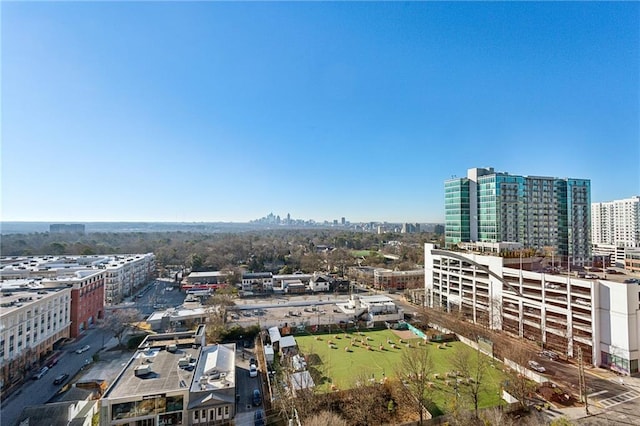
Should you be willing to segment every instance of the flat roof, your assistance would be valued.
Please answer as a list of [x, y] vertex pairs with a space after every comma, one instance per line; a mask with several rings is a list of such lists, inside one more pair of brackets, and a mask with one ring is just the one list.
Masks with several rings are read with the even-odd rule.
[[213, 276], [217, 277], [226, 275], [225, 274], [225, 273], [221, 271], [211, 271], [207, 272], [192, 272], [187, 276], [191, 278], [194, 277], [209, 277]]
[[[142, 349], [135, 352], [130, 361], [120, 374], [105, 396], [107, 399], [130, 397], [162, 393], [173, 391], [188, 390], [194, 376], [194, 372], [178, 366], [179, 359], [190, 357], [192, 365], [198, 359], [201, 349], [200, 347], [194, 348], [192, 346], [194, 339], [190, 338], [187, 344], [178, 343], [176, 352], [170, 352], [162, 347], [153, 347], [149, 349]], [[135, 376], [135, 369], [142, 365], [151, 365], [151, 373], [143, 377]], [[175, 343], [174, 339], [167, 339], [168, 344]]]
[[394, 302], [392, 301], [394, 300], [387, 296], [383, 295], [374, 295], [370, 296], [359, 296], [360, 301], [364, 303], [374, 304], [375, 303], [379, 303]]

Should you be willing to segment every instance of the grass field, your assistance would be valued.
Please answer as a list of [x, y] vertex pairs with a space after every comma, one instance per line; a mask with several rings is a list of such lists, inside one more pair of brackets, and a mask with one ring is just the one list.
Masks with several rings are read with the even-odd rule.
[[365, 257], [370, 256], [371, 252], [372, 251], [366, 250], [351, 250], [351, 255], [355, 257]]
[[[322, 390], [329, 390], [332, 383], [340, 389], [352, 388], [358, 378], [373, 378], [380, 381], [384, 377], [392, 378], [397, 376], [397, 371], [403, 351], [407, 351], [406, 342], [415, 348], [422, 339], [404, 339], [405, 344], [399, 344], [400, 339], [392, 330], [364, 331], [361, 336], [356, 332], [348, 332], [346, 339], [344, 333], [332, 334], [296, 336], [296, 340], [301, 351], [309, 360], [310, 369], [315, 367], [319, 363], [318, 369], [331, 379], [319, 385]], [[438, 344], [432, 343], [420, 347], [429, 350], [434, 366], [434, 372], [442, 376], [454, 369], [450, 363], [454, 353], [458, 351], [474, 351], [461, 342], [451, 342], [444, 348], [439, 349]], [[480, 408], [495, 406], [501, 404], [500, 386], [504, 379], [499, 362], [495, 367], [490, 366], [487, 370], [484, 389], [480, 399]], [[445, 379], [434, 379], [432, 399], [435, 406], [431, 411], [434, 416], [445, 412], [456, 397], [454, 386], [445, 384]], [[366, 338], [372, 350], [367, 350], [359, 340]], [[389, 339], [397, 345], [393, 349], [387, 341]], [[352, 348], [350, 344], [355, 337], [356, 343]], [[333, 342], [332, 348], [328, 345], [329, 340]], [[347, 346], [351, 347], [349, 351], [344, 351]], [[379, 350], [381, 344], [384, 350]]]

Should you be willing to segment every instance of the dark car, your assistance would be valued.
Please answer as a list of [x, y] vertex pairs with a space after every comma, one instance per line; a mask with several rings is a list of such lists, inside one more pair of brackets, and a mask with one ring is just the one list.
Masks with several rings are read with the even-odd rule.
[[254, 426], [265, 426], [265, 415], [263, 410], [260, 409], [254, 412]]
[[65, 373], [63, 373], [56, 377], [54, 381], [53, 382], [54, 385], [58, 385], [61, 384], [66, 381], [66, 380], [69, 376], [69, 374]]
[[260, 406], [262, 401], [261, 400], [261, 395], [259, 390], [258, 389], [254, 389], [253, 393], [252, 402], [254, 406]]

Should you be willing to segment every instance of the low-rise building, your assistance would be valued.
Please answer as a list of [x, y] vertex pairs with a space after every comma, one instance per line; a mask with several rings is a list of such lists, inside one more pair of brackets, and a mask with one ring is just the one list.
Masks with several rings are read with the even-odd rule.
[[309, 291], [315, 293], [322, 292], [326, 292], [330, 291], [331, 287], [331, 278], [325, 275], [319, 274], [315, 274], [310, 280], [308, 286]]
[[374, 269], [374, 288], [381, 290], [394, 290], [401, 291], [407, 289], [420, 288], [424, 288], [424, 269], [420, 269], [404, 271], [395, 271], [383, 269]]
[[199, 360], [205, 341], [205, 327], [200, 325], [197, 330], [191, 332], [150, 335], [146, 337], [130, 360], [106, 391], [101, 400], [100, 425], [144, 424], [153, 425], [164, 425], [191, 424], [188, 409], [195, 368]]
[[194, 379], [189, 390], [188, 415], [189, 420], [186, 424], [195, 425], [209, 425], [227, 423], [234, 418], [236, 410], [235, 343], [207, 346], [203, 348], [195, 368]]
[[240, 287], [242, 291], [262, 292], [271, 291], [273, 288], [273, 274], [270, 272], [258, 272], [248, 273], [242, 273], [242, 278]]

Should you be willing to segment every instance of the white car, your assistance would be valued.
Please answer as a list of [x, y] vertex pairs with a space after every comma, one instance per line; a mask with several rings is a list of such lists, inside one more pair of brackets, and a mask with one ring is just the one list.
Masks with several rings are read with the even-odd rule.
[[252, 377], [257, 377], [257, 369], [256, 365], [252, 364], [250, 366], [249, 372], [249, 376]]
[[529, 367], [534, 370], [541, 373], [545, 372], [546, 370], [543, 366], [538, 363], [538, 362], [532, 360], [528, 362]]
[[80, 354], [89, 350], [90, 349], [90, 345], [86, 345], [80, 348], [75, 351], [78, 354]]

